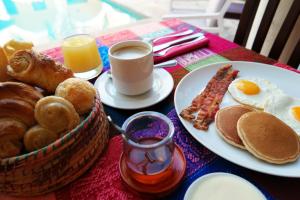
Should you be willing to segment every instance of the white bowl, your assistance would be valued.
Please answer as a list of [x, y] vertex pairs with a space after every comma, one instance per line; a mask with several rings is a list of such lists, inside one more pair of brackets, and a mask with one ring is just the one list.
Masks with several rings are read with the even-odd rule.
[[203, 176], [194, 181], [190, 186], [187, 191], [184, 197], [184, 200], [196, 200], [194, 199], [201, 200], [241, 200], [239, 199], [248, 200], [266, 200], [266, 197], [262, 194], [260, 190], [256, 188], [253, 184], [246, 180], [238, 176], [228, 173], [216, 172], [218, 173], [211, 173]]

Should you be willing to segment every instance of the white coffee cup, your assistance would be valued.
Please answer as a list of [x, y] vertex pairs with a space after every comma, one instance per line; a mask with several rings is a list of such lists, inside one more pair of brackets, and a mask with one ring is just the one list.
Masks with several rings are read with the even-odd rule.
[[130, 40], [122, 42], [113, 45], [109, 50], [109, 56], [111, 68], [111, 72], [114, 86], [118, 92], [127, 95], [138, 95], [146, 92], [152, 88], [153, 82], [153, 56], [152, 45], [146, 42], [137, 40]]

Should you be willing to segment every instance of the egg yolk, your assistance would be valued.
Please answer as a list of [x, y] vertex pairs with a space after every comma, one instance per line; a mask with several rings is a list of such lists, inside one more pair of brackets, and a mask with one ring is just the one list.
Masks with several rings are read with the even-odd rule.
[[260, 91], [260, 89], [258, 85], [250, 81], [246, 80], [241, 80], [236, 83], [236, 87], [240, 90], [245, 94], [250, 95], [254, 95], [259, 93]]
[[294, 116], [296, 120], [300, 121], [300, 106], [295, 106], [297, 107], [293, 107], [292, 110], [293, 116]]

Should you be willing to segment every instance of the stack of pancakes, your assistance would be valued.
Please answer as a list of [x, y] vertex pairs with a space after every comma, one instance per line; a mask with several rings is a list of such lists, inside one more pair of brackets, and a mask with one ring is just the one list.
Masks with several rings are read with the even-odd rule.
[[256, 157], [270, 163], [278, 164], [282, 164], [295, 161], [299, 157], [300, 149], [300, 143], [299, 138], [295, 131], [279, 119], [272, 115], [261, 111], [257, 111], [245, 106], [239, 105], [224, 108], [218, 111], [216, 115], [216, 128], [221, 137], [227, 142], [237, 147], [248, 150], [251, 153]]

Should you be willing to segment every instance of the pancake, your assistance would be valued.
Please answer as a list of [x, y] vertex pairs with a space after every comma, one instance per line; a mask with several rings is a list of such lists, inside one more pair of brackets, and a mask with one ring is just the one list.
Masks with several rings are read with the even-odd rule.
[[215, 118], [217, 131], [222, 138], [227, 142], [232, 145], [238, 147], [242, 149], [246, 149], [243, 143], [238, 134], [237, 129], [237, 122], [242, 115], [249, 112], [253, 111], [254, 110], [250, 108], [245, 106], [239, 105], [235, 105], [237, 106], [232, 106], [224, 108], [218, 111]]
[[274, 116], [270, 114], [263, 112], [250, 112], [243, 115], [238, 121], [237, 126], [238, 134], [243, 142], [247, 150], [251, 153], [258, 158], [270, 163], [278, 164], [282, 164], [295, 161], [298, 158], [300, 149], [299, 138], [295, 131], [283, 122]]

